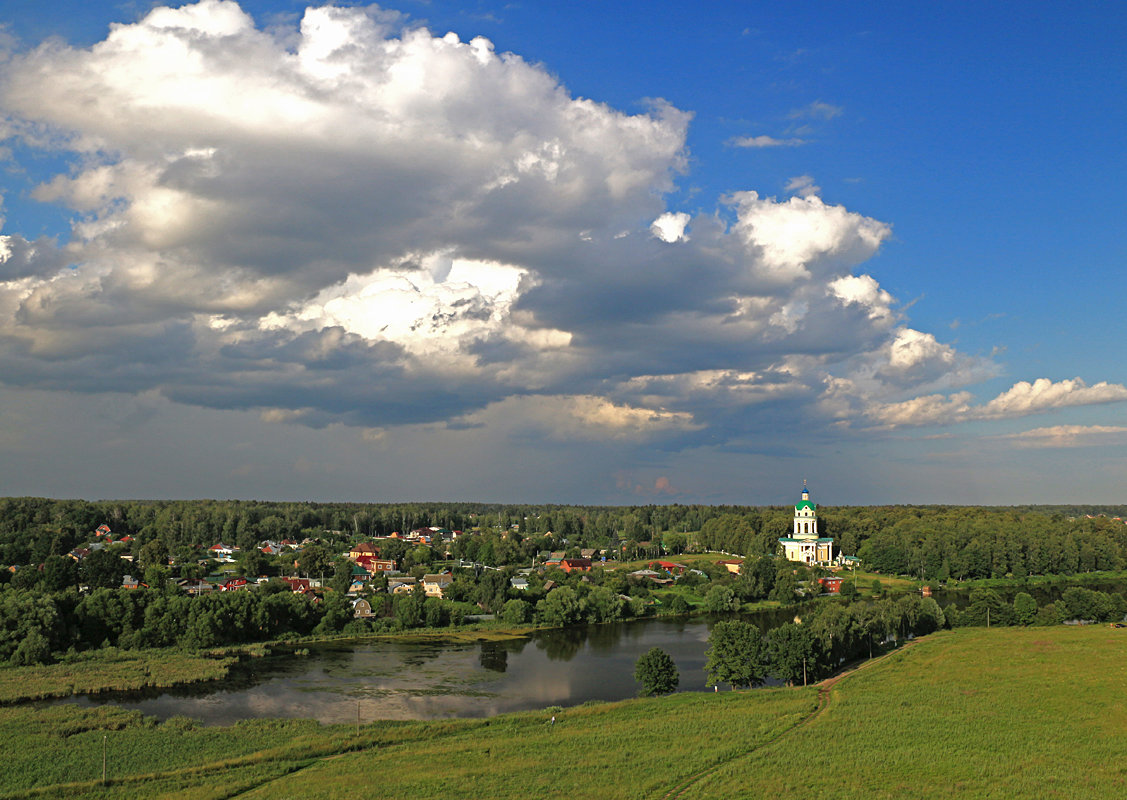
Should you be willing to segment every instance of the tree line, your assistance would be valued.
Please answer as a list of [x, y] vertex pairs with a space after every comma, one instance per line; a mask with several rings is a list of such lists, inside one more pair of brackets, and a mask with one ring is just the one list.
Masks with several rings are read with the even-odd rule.
[[[888, 574], [902, 574], [926, 580], [969, 579], [1079, 573], [1123, 569], [1127, 561], [1127, 528], [1122, 519], [1106, 516], [1066, 516], [1056, 511], [1018, 510], [1005, 508], [880, 506], [819, 508], [819, 533], [834, 539], [835, 550], [860, 557], [865, 568]], [[750, 555], [775, 552], [777, 539], [789, 535], [793, 511], [765, 508], [742, 513], [728, 512], [704, 522], [699, 541], [707, 549]]]

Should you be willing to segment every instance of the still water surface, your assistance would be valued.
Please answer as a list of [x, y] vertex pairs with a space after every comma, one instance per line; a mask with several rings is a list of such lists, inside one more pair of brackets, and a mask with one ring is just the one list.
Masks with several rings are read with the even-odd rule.
[[[156, 694], [122, 694], [95, 698], [77, 697], [66, 700], [84, 705], [114, 704], [163, 719], [182, 714], [208, 724], [230, 724], [246, 718], [311, 718], [327, 723], [356, 721], [358, 710], [362, 722], [377, 719], [432, 719], [450, 717], [483, 717], [511, 711], [574, 705], [592, 700], [613, 701], [636, 696], [640, 688], [633, 678], [634, 663], [648, 649], [658, 646], [670, 654], [680, 671], [680, 691], [706, 691], [705, 652], [712, 619], [698, 618], [655, 619], [545, 631], [526, 639], [475, 643], [353, 642], [317, 647], [307, 656], [278, 656], [252, 661], [235, 681]], [[748, 618], [764, 628], [774, 627], [794, 613], [774, 611]]]

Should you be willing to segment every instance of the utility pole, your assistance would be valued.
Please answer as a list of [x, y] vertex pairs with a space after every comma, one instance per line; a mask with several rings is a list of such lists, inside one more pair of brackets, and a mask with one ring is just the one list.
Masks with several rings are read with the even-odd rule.
[[361, 702], [358, 698], [357, 702], [356, 717], [356, 734], [358, 738], [360, 734], [360, 720]]
[[806, 657], [803, 655], [803, 684], [806, 688], [807, 684]]
[[103, 739], [103, 753], [102, 776], [102, 784], [106, 786], [107, 778], [107, 735], [104, 734]]

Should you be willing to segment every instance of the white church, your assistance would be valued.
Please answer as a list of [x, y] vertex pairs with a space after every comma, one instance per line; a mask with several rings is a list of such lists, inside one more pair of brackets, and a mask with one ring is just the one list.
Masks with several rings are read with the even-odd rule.
[[786, 559], [811, 565], [816, 564], [830, 564], [833, 559], [833, 538], [819, 537], [816, 504], [811, 501], [807, 484], [804, 479], [801, 498], [795, 506], [794, 522], [792, 536], [778, 539]]

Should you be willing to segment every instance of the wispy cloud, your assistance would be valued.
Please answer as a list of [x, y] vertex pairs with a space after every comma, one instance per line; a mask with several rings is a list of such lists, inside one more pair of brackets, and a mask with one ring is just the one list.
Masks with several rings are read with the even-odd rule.
[[1122, 426], [1084, 425], [1059, 425], [1055, 426], [1037, 428], [1017, 433], [1000, 435], [990, 438], [1010, 440], [1017, 446], [1035, 448], [1062, 448], [1108, 446], [1127, 446], [1127, 427]]
[[808, 105], [794, 110], [789, 114], [789, 118], [794, 119], [813, 119], [830, 120], [842, 115], [844, 112], [844, 107], [830, 104], [820, 100], [816, 100]]
[[782, 139], [766, 135], [753, 136], [735, 137], [728, 140], [727, 145], [742, 148], [754, 148], [791, 147], [805, 144], [805, 140], [794, 137]]
[[790, 178], [785, 186], [786, 192], [803, 197], [807, 197], [820, 194], [822, 188], [815, 184], [813, 177], [809, 175], [803, 175]]

